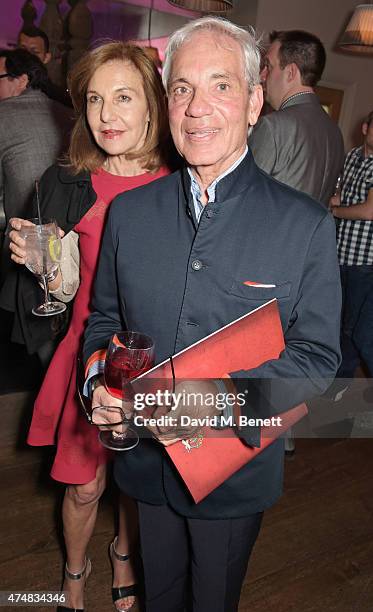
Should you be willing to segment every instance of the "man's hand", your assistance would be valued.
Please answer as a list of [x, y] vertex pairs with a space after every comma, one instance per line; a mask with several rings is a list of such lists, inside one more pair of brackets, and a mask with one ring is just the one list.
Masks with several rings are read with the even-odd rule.
[[329, 209], [331, 210], [334, 208], [332, 207], [337, 207], [341, 206], [341, 203], [340, 194], [336, 194], [331, 197], [329, 201]]
[[[164, 407], [157, 408], [153, 414], [152, 417], [157, 419], [162, 416], [166, 415], [175, 420], [175, 425], [163, 427], [161, 426], [148, 427], [155, 437], [165, 446], [171, 445], [178, 441], [192, 437], [201, 429], [202, 425], [181, 425], [181, 416], [185, 415], [193, 419], [201, 419], [207, 417], [219, 416], [222, 411], [215, 408], [215, 402], [211, 402], [211, 397], [215, 397], [218, 391], [214, 381], [184, 381], [176, 385], [175, 392], [176, 396], [182, 397], [184, 401], [180, 401], [176, 409], [171, 409]], [[206, 403], [207, 397], [210, 400]]]
[[128, 424], [122, 422], [124, 417], [130, 419], [133, 413], [133, 402], [126, 402], [109, 394], [104, 385], [100, 383], [95, 389], [92, 396], [92, 422], [102, 430], [110, 430], [117, 433], [124, 434], [128, 427]]

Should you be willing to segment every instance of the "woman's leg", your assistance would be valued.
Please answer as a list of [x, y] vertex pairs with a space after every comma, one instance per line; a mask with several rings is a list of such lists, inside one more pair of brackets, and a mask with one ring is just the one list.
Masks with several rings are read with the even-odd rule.
[[[100, 465], [97, 469], [95, 480], [83, 485], [68, 485], [65, 494], [62, 511], [65, 544], [67, 557], [66, 562], [69, 571], [73, 573], [81, 572], [85, 564], [87, 547], [93, 531], [97, 514], [98, 502], [105, 488], [106, 482], [106, 465]], [[83, 608], [84, 589], [85, 579], [73, 580], [65, 577], [62, 589], [68, 593], [68, 600], [65, 606], [76, 608]]]
[[[128, 561], [119, 561], [112, 555], [112, 559], [114, 571], [113, 583], [113, 587], [118, 587], [129, 586], [136, 583], [134, 568], [134, 562], [137, 550], [138, 542], [138, 521], [137, 506], [135, 501], [121, 493], [119, 500], [119, 529], [117, 538], [115, 542], [115, 549], [117, 553], [124, 555], [131, 555]], [[126, 611], [133, 606], [135, 598], [132, 595], [116, 601], [116, 608]]]

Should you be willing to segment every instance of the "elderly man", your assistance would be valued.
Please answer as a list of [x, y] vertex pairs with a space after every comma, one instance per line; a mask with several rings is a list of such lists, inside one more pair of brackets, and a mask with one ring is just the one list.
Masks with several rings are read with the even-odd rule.
[[[231, 372], [229, 384], [245, 385], [251, 377], [303, 379], [293, 390], [292, 405], [326, 387], [323, 377], [333, 377], [339, 362], [339, 323], [337, 315], [340, 296], [333, 221], [325, 209], [307, 196], [279, 184], [257, 168], [246, 145], [248, 127], [256, 123], [262, 104], [262, 91], [259, 82], [259, 51], [251, 34], [225, 20], [208, 16], [190, 23], [174, 33], [169, 41], [163, 75], [169, 101], [170, 126], [176, 147], [186, 162], [186, 168], [148, 186], [120, 196], [112, 205], [103, 242], [95, 290], [94, 307], [85, 338], [84, 357], [89, 363], [89, 377], [98, 369], [100, 350], [106, 346], [110, 335], [124, 327], [149, 334], [155, 341], [157, 363], [271, 299], [278, 298], [286, 346], [280, 358], [250, 371]], [[259, 531], [264, 509], [269, 508], [282, 494], [283, 440], [276, 441], [199, 503], [195, 505], [162, 446], [162, 435], [156, 441], [143, 438], [135, 449], [119, 454], [114, 471], [120, 488], [138, 501], [141, 547], [144, 571], [147, 612], [180, 612], [189, 608], [195, 612], [230, 612], [237, 609], [248, 560]], [[92, 405], [119, 405], [96, 377]], [[202, 393], [215, 383], [195, 383]], [[242, 440], [251, 443], [250, 431], [241, 431]]]
[[343, 138], [337, 125], [322, 108], [314, 89], [324, 70], [326, 55], [321, 41], [315, 35], [302, 31], [273, 31], [270, 36], [271, 44], [265, 56], [265, 66], [261, 76], [264, 83], [266, 100], [276, 112], [263, 116], [256, 125], [249, 143], [256, 162], [260, 167], [281, 182], [307, 193], [327, 206], [330, 198], [334, 191], [337, 178], [343, 167], [344, 153]]

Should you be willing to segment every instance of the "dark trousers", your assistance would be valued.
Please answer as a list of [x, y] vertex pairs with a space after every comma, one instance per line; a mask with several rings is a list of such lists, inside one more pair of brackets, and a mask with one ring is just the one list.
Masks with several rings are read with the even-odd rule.
[[370, 291], [373, 290], [373, 266], [368, 265], [354, 266], [343, 265], [340, 269], [341, 273], [342, 293], [342, 319], [341, 340], [342, 362], [337, 374], [337, 378], [352, 378], [356, 369], [359, 364], [361, 355], [354, 341], [354, 333], [358, 323], [361, 326], [369, 325], [369, 321], [363, 320], [365, 316], [363, 307], [366, 299]]
[[254, 514], [244, 518], [213, 520], [189, 519], [176, 514], [168, 505], [156, 506], [138, 502], [141, 546], [145, 583], [145, 612], [234, 612], [238, 609], [241, 587], [246, 573], [248, 561], [260, 529], [263, 513]]
[[352, 339], [368, 370], [371, 378], [373, 378], [373, 289], [371, 289], [365, 300], [360, 312], [360, 315], [357, 323], [354, 329]]

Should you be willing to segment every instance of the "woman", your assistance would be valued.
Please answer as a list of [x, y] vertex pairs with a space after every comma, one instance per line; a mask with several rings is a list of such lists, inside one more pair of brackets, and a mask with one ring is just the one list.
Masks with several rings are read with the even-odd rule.
[[[96, 429], [85, 421], [76, 399], [76, 358], [85, 323], [88, 317], [94, 276], [104, 222], [109, 203], [119, 193], [147, 183], [167, 174], [162, 151], [168, 138], [167, 115], [163, 90], [157, 68], [139, 47], [118, 42], [106, 44], [85, 55], [72, 69], [68, 83], [77, 118], [72, 134], [67, 163], [63, 166], [52, 166], [43, 176], [40, 186], [42, 216], [55, 217], [64, 231], [74, 230], [79, 236], [80, 264], [80, 284], [75, 300], [69, 331], [55, 353], [36, 401], [28, 440], [31, 445], [54, 444], [57, 435], [57, 451], [51, 474], [57, 480], [67, 483], [62, 512], [67, 557], [63, 590], [67, 592], [67, 609], [82, 609], [84, 585], [90, 571], [90, 563], [86, 556], [87, 546], [93, 531], [99, 499], [105, 487], [108, 453], [98, 442]], [[136, 511], [131, 500], [123, 499], [119, 514], [119, 534], [110, 547], [113, 570], [113, 599], [118, 610], [128, 610], [134, 604], [133, 569], [128, 558], [136, 544]], [[10, 232], [13, 261], [25, 263], [24, 242], [20, 240], [17, 230]], [[50, 289], [63, 300], [65, 288], [60, 271], [56, 278], [50, 281]], [[10, 223], [15, 230], [21, 229], [23, 220], [13, 219]]]

